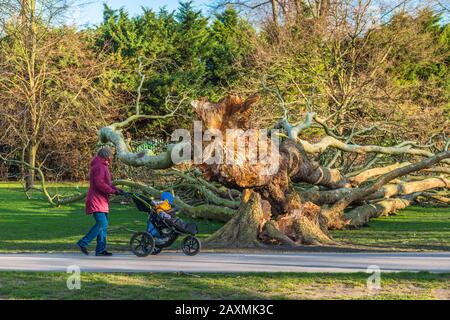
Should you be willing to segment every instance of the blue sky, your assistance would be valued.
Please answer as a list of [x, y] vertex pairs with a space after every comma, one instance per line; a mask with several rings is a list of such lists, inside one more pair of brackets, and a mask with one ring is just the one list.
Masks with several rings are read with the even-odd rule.
[[[81, 6], [74, 7], [68, 15], [67, 20], [70, 24], [74, 24], [79, 27], [83, 27], [89, 25], [99, 24], [102, 20], [103, 7], [103, 3], [107, 3], [111, 8], [116, 9], [123, 7], [133, 16], [141, 12], [141, 7], [151, 8], [157, 10], [165, 5], [168, 10], [175, 10], [178, 6], [179, 0], [74, 0], [85, 4]], [[209, 9], [207, 5], [214, 1], [208, 0], [193, 0], [193, 3], [196, 8], [203, 10], [204, 13], [207, 13]], [[446, 14], [443, 21], [448, 22], [450, 19], [450, 14]], [[412, 2], [413, 5], [421, 2], [417, 0]], [[442, 3], [445, 3], [450, 0], [443, 0]]]
[[[98, 24], [102, 21], [103, 3], [107, 3], [111, 7], [115, 9], [123, 7], [132, 15], [135, 15], [141, 12], [141, 7], [145, 7], [155, 9], [165, 6], [169, 10], [175, 10], [178, 6], [178, 0], [85, 0], [80, 3], [86, 3], [81, 6], [74, 8], [68, 18], [69, 21], [79, 26]], [[202, 0], [194, 0], [193, 3], [198, 9], [202, 9], [205, 13], [208, 9], [206, 5], [212, 1]]]

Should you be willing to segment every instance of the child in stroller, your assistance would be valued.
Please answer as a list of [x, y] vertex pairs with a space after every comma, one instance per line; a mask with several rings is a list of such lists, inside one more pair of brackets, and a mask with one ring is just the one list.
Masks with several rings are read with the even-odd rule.
[[[180, 230], [184, 230], [186, 233], [197, 234], [196, 226], [185, 222], [181, 219], [176, 216], [179, 208], [172, 207], [174, 198], [172, 193], [168, 192], [163, 192], [159, 201], [152, 200], [152, 204], [157, 213], [160, 217], [176, 227]], [[149, 221], [148, 229], [155, 238], [155, 243], [160, 244], [165, 242], [169, 239], [162, 237], [158, 232], [155, 226]]]
[[197, 226], [193, 223], [188, 223], [177, 217], [176, 214], [178, 210], [173, 205], [174, 195], [169, 192], [163, 192], [159, 200], [154, 200], [137, 193], [125, 193], [130, 196], [135, 203], [138, 210], [148, 213], [147, 228], [146, 232], [138, 232], [133, 235], [130, 241], [130, 247], [132, 252], [136, 255], [142, 257], [146, 256], [150, 254], [154, 255], [160, 253], [163, 247], [168, 247], [173, 244], [180, 234], [189, 234], [183, 239], [182, 246], [183, 252], [187, 255], [196, 255], [200, 250], [201, 243], [194, 235], [198, 233]]

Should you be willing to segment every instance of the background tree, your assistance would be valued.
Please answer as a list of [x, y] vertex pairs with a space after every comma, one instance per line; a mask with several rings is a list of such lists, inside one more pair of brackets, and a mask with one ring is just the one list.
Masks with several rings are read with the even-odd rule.
[[[135, 101], [139, 99], [142, 111], [154, 114], [163, 114], [167, 112], [165, 107], [168, 101], [175, 103], [184, 97], [213, 96], [217, 98], [231, 87], [233, 82], [240, 77], [248, 54], [252, 49], [249, 42], [249, 37], [252, 33], [252, 28], [230, 7], [224, 13], [218, 14], [209, 25], [207, 17], [193, 7], [192, 2], [181, 2], [178, 11], [172, 12], [162, 9], [158, 12], [145, 9], [142, 15], [131, 17], [123, 10], [116, 11], [105, 6], [104, 21], [97, 31], [99, 39], [98, 44], [101, 48], [106, 46], [114, 59], [120, 64], [120, 69], [111, 72], [112, 91], [122, 93], [123, 98], [122, 103], [130, 108], [130, 112], [134, 112]], [[145, 128], [136, 123], [142, 136], [148, 136], [156, 130], [164, 137], [175, 128], [188, 127], [192, 113], [186, 104], [178, 110], [180, 116], [176, 119], [156, 121]], [[140, 87], [140, 98], [133, 94]], [[141, 66], [138, 73], [137, 66]]]
[[[53, 123], [69, 125], [65, 117], [58, 121], [58, 109], [70, 115], [74, 112], [73, 127], [62, 140], [54, 140], [57, 130], [42, 140], [48, 150], [67, 150], [68, 140], [78, 137], [80, 128], [92, 136], [80, 120], [77, 105], [74, 101], [70, 111], [63, 109], [61, 92], [88, 106], [94, 101], [99, 106], [115, 102], [106, 115], [115, 122], [101, 128], [101, 124], [92, 120], [90, 129], [100, 128], [100, 144], [115, 145], [118, 161], [129, 167], [123, 175], [135, 179], [115, 181], [155, 196], [166, 190], [176, 190], [176, 203], [189, 217], [221, 220], [228, 223], [207, 242], [215, 246], [257, 246], [276, 243], [288, 245], [333, 243], [327, 231], [331, 228], [357, 227], [365, 224], [372, 217], [390, 213], [424, 197], [445, 204], [448, 198], [449, 151], [448, 126], [448, 67], [449, 59], [448, 26], [435, 10], [406, 6], [407, 1], [391, 2], [389, 9], [380, 1], [292, 1], [257, 2], [262, 9], [275, 8], [275, 16], [256, 10], [248, 21], [247, 11], [239, 14], [229, 4], [209, 18], [188, 3], [182, 3], [176, 12], [144, 10], [142, 14], [131, 18], [124, 10], [115, 11], [105, 6], [104, 23], [97, 28], [72, 34], [84, 44], [86, 56], [74, 65], [68, 57], [78, 57], [76, 50], [65, 56], [62, 52], [71, 46], [61, 41], [43, 57], [47, 70], [55, 70], [43, 85], [38, 106], [46, 106], [49, 128]], [[280, 169], [275, 175], [264, 175], [265, 165], [245, 163], [243, 167], [228, 164], [196, 166], [188, 163], [175, 169], [170, 154], [178, 145], [169, 145], [158, 152], [133, 141], [158, 136], [164, 139], [173, 128], [188, 127], [194, 118], [201, 120], [205, 129], [220, 129], [226, 136], [226, 129], [281, 128]], [[10, 75], [22, 74], [14, 69], [4, 77], [5, 114], [8, 121], [2, 144], [11, 150], [23, 150], [15, 140], [28, 142], [28, 135], [21, 140], [12, 135], [14, 124], [29, 122], [11, 116], [26, 114], [15, 106], [27, 106], [28, 98], [14, 99], [21, 94], [20, 85], [8, 87]], [[89, 57], [102, 60], [106, 54], [109, 65], [93, 71], [88, 91], [73, 95], [73, 87], [57, 85], [72, 79], [85, 79], [84, 62]], [[72, 77], [61, 80], [53, 75], [69, 66]], [[41, 171], [28, 163], [25, 157], [19, 163], [41, 175]], [[55, 38], [60, 29], [47, 26], [48, 34]], [[96, 98], [86, 102], [84, 97], [94, 89]], [[56, 205], [63, 202], [50, 196], [50, 201]], [[5, 35], [3, 44], [14, 43]], [[11, 65], [4, 63], [4, 71]]]
[[[439, 52], [447, 52], [448, 46], [438, 40], [446, 27], [423, 28], [423, 11], [408, 14], [417, 23], [413, 29], [417, 36], [410, 35], [406, 25], [397, 30], [396, 19], [403, 14], [389, 9], [374, 20], [372, 6], [380, 5], [371, 1], [362, 2], [340, 1], [326, 4], [327, 9], [317, 10], [317, 2], [308, 8], [308, 3], [304, 3], [301, 15], [288, 24], [280, 23], [275, 38], [270, 30], [264, 29], [257, 35], [256, 43], [258, 62], [234, 88], [243, 88], [244, 92], [259, 91], [273, 97], [258, 105], [253, 96], [246, 100], [229, 95], [217, 103], [203, 99], [194, 102], [195, 112], [206, 128], [224, 130], [230, 128], [244, 129], [275, 126], [282, 129], [287, 137], [280, 150], [281, 168], [275, 176], [263, 176], [264, 167], [249, 164], [241, 168], [226, 164], [201, 167], [204, 176], [229, 188], [243, 191], [239, 208], [225, 226], [206, 242], [211, 246], [256, 246], [265, 241], [296, 245], [303, 243], [332, 243], [327, 229], [363, 225], [371, 217], [392, 212], [409, 204], [426, 190], [444, 188], [448, 185], [448, 178], [430, 175], [426, 172], [447, 172], [448, 144], [445, 135], [448, 124], [441, 98], [446, 89], [441, 83], [436, 86], [441, 90], [432, 103], [435, 113], [419, 113], [423, 117], [440, 121], [432, 137], [409, 132], [406, 123], [417, 119], [414, 102], [402, 108], [397, 107], [404, 102], [396, 93], [406, 89], [395, 78], [392, 66], [397, 64], [396, 52], [407, 52], [406, 46], [414, 40], [418, 47], [427, 46], [428, 52], [421, 56], [417, 51], [409, 51], [415, 61], [423, 59], [424, 63], [428, 54], [437, 58], [436, 63], [446, 69], [446, 54], [440, 56]], [[143, 163], [156, 169], [172, 167], [168, 157], [170, 150], [153, 159], [150, 155], [139, 156], [121, 147], [118, 158], [128, 165], [139, 166]], [[100, 136], [103, 142], [119, 140], [115, 132], [119, 127], [115, 124], [101, 130]], [[153, 195], [161, 191], [151, 186], [121, 181], [119, 183], [136, 186]], [[207, 200], [220, 204], [221, 199], [204, 195]], [[444, 167], [429, 168], [443, 160]], [[422, 90], [418, 95], [430, 96], [430, 91]], [[207, 186], [194, 176], [195, 183]], [[407, 59], [400, 58], [401, 64], [407, 63]], [[428, 122], [421, 121], [420, 125], [428, 126]], [[279, 122], [274, 124], [274, 118], [280, 118]], [[194, 209], [193, 216], [200, 216]]]
[[[102, 123], [103, 106], [105, 101], [102, 97], [102, 92], [96, 86], [104, 66], [92, 52], [88, 33], [82, 34], [69, 27], [54, 27], [69, 5], [67, 1], [8, 1], [8, 7], [2, 5], [2, 36], [0, 40], [0, 95], [2, 102], [0, 122], [3, 130], [0, 144], [10, 146], [5, 149], [13, 158], [17, 158], [33, 167], [48, 165], [53, 168], [64, 168], [55, 170], [66, 177], [73, 176], [84, 179], [84, 172], [80, 174], [78, 167], [85, 161], [86, 153], [90, 154], [92, 139], [96, 126]], [[23, 167], [26, 177], [26, 189], [33, 188], [35, 171], [27, 167]], [[76, 148], [69, 154], [67, 148], [69, 141]]]
[[209, 78], [208, 80], [214, 88], [214, 92], [209, 93], [209, 95], [217, 96], [219, 88], [224, 88], [220, 91], [225, 92], [227, 88], [233, 88], [236, 84], [244, 75], [248, 69], [253, 67], [254, 64], [250, 58], [255, 52], [252, 41], [255, 37], [255, 32], [251, 25], [239, 16], [238, 12], [231, 6], [227, 6], [223, 12], [219, 12], [215, 15], [215, 19], [211, 25], [209, 41], [211, 44], [211, 50], [206, 58], [206, 62]]
[[[447, 26], [441, 23], [435, 24], [435, 28], [423, 28], [424, 21], [439, 21], [439, 15], [426, 10], [402, 12], [401, 7], [384, 8], [376, 1], [353, 2], [349, 1], [340, 1], [329, 4], [328, 27], [324, 29], [324, 24], [315, 18], [315, 7], [308, 8], [308, 2], [302, 4], [303, 11], [292, 10], [289, 15], [294, 23], [287, 23], [280, 28], [279, 38], [284, 41], [272, 41], [261, 32], [256, 60], [260, 62], [254, 70], [256, 75], [247, 77], [244, 87], [257, 92], [262, 86], [266, 97], [271, 96], [270, 103], [279, 105], [278, 109], [260, 109], [260, 120], [282, 117], [286, 109], [293, 121], [301, 121], [309, 110], [321, 115], [320, 122], [333, 130], [326, 133], [357, 143], [372, 144], [389, 143], [394, 144], [402, 140], [415, 140], [425, 145], [431, 136], [439, 140], [448, 129], [448, 123], [446, 115], [448, 90], [444, 74], [433, 78], [431, 70], [433, 64], [437, 73], [448, 69], [448, 45], [440, 39], [446, 38]], [[384, 157], [348, 157], [340, 151], [331, 151], [322, 155], [320, 160], [325, 166], [339, 168], [347, 171], [366, 161], [384, 161]], [[430, 78], [423, 78], [428, 87], [423, 86], [418, 90], [409, 82], [398, 80], [409, 60], [428, 67]], [[323, 133], [324, 127], [317, 122], [312, 129], [302, 134], [312, 138]], [[400, 26], [397, 21], [400, 16], [409, 17], [408, 22]], [[414, 99], [405, 96], [405, 92], [414, 95]], [[414, 83], [419, 84], [420, 80], [416, 76]], [[398, 57], [400, 52], [406, 55]], [[434, 62], [428, 61], [433, 56]]]

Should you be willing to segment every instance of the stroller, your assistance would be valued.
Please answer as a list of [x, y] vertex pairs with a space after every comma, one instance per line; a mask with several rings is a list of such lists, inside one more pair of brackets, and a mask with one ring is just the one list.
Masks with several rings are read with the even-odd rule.
[[[131, 193], [123, 192], [123, 195], [131, 198], [139, 210], [148, 214], [147, 229], [145, 232], [137, 232], [133, 234], [130, 240], [130, 249], [137, 257], [145, 257], [149, 255], [155, 255], [160, 253], [163, 248], [171, 246], [177, 239], [180, 235], [187, 234], [182, 243], [182, 249], [183, 253], [189, 256], [193, 256], [199, 253], [201, 246], [200, 240], [195, 235], [199, 232], [195, 223], [187, 223], [178, 218], [171, 219], [163, 218], [156, 210], [157, 202], [139, 193]], [[170, 215], [175, 215], [177, 209], [171, 209]]]

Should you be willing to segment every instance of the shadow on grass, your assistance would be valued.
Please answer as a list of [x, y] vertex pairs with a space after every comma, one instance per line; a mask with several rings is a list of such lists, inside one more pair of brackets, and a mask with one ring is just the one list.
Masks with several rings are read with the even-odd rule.
[[[365, 288], [367, 273], [341, 274], [281, 273], [212, 274], [184, 275], [170, 273], [160, 274], [128, 274], [118, 273], [114, 274], [86, 273], [82, 274], [80, 290], [68, 290], [66, 284], [68, 274], [60, 273], [20, 273], [8, 272], [1, 275], [0, 282], [0, 297], [8, 299], [66, 299], [70, 300], [81, 299], [131, 299], [135, 300], [150, 299], [194, 299], [198, 300], [213, 299], [287, 299], [321, 297], [337, 298], [341, 297], [372, 298]], [[405, 292], [397, 291], [400, 285], [419, 288], [425, 292], [435, 288], [447, 288], [450, 281], [450, 274], [432, 274], [424, 272], [417, 273], [403, 273], [383, 274], [382, 279], [384, 291], [381, 295], [398, 298], [402, 298]], [[339, 290], [345, 288], [343, 292]]]
[[[94, 223], [94, 218], [84, 215], [84, 203], [81, 202], [57, 208], [51, 207], [39, 193], [35, 192], [31, 200], [27, 199], [21, 188], [6, 187], [0, 183], [0, 252], [65, 251], [78, 251], [75, 242], [85, 234]], [[406, 210], [400, 211], [398, 215], [371, 220], [369, 226], [356, 230], [332, 231], [332, 235], [341, 245], [329, 248], [323, 247], [300, 247], [302, 251], [327, 251], [394, 250], [450, 250], [450, 212], [446, 209], [411, 207]], [[109, 249], [117, 251], [127, 251], [129, 239], [134, 231], [145, 231], [147, 215], [138, 211], [133, 204], [123, 205], [114, 201], [111, 203], [110, 226], [110, 231], [108, 235]], [[198, 225], [200, 233], [198, 238], [205, 239], [224, 224], [202, 220], [194, 220]], [[75, 191], [81, 191], [72, 187], [63, 186], [53, 189], [66, 194]], [[181, 243], [179, 239], [174, 245], [177, 249]]]
[[446, 208], [412, 207], [407, 209], [400, 211], [396, 215], [374, 219], [370, 221], [368, 226], [354, 230], [348, 230], [332, 231], [333, 237], [337, 240], [343, 243], [374, 248], [383, 248], [417, 250], [435, 250], [446, 251], [450, 250], [450, 211]]
[[[28, 200], [21, 188], [9, 189], [0, 184], [0, 252], [32, 252], [79, 251], [75, 244], [81, 237], [85, 235], [95, 222], [92, 216], [86, 216], [83, 202], [68, 205], [55, 208], [49, 205], [41, 194], [35, 192], [32, 199]], [[128, 251], [129, 240], [133, 232], [145, 230], [147, 217], [145, 213], [139, 212], [133, 204], [122, 204], [117, 201], [111, 201], [110, 222], [108, 237], [108, 249], [114, 251]], [[195, 221], [199, 224], [200, 238], [206, 238], [223, 224], [204, 221]], [[73, 188], [66, 188], [66, 193], [70, 193]], [[90, 246], [91, 251], [95, 246], [95, 240]], [[175, 246], [180, 246], [178, 241]]]
[[66, 285], [67, 275], [63, 274], [9, 273], [8, 280], [4, 282], [5, 276], [0, 281], [0, 297], [8, 299], [65, 299], [69, 300], [88, 299], [126, 299], [137, 300], [160, 299], [195, 299], [199, 300], [206, 299], [237, 299], [241, 298], [252, 299], [262, 299], [263, 295], [253, 293], [249, 290], [235, 287], [231, 284], [225, 285], [218, 283], [216, 278], [209, 278], [185, 276], [174, 274], [155, 274], [137, 275], [115, 274], [90, 274], [82, 275], [80, 290], [69, 290]]

